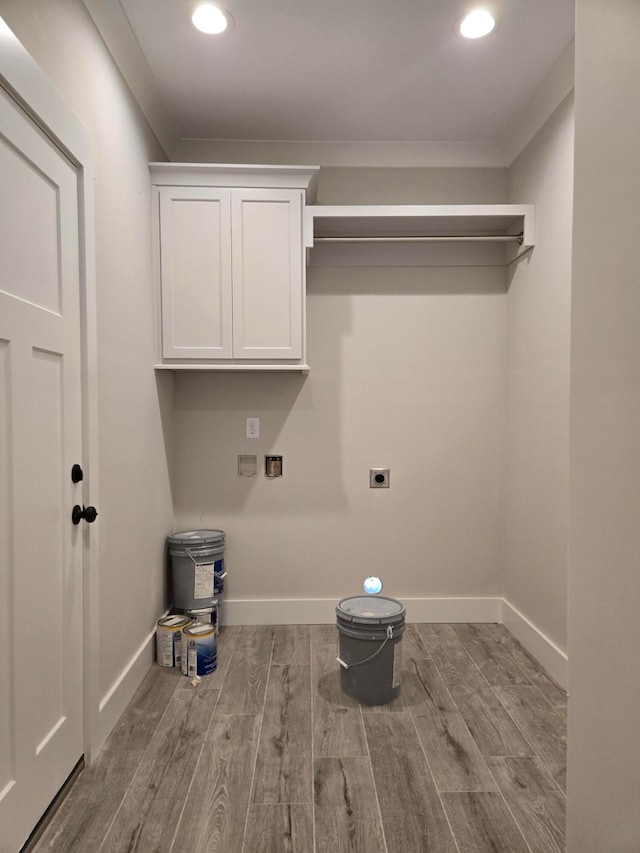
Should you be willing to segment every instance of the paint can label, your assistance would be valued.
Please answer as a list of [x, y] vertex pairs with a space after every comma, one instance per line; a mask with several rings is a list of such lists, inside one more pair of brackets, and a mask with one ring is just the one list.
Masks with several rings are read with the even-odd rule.
[[224, 558], [212, 562], [202, 563], [195, 563], [194, 568], [194, 591], [193, 596], [195, 600], [209, 598], [215, 594], [219, 594], [223, 590], [224, 566]]
[[193, 623], [182, 630], [182, 673], [191, 677], [208, 675], [217, 669], [217, 628], [211, 624]]
[[181, 641], [182, 629], [190, 623], [187, 617], [180, 615], [171, 615], [159, 619], [156, 626], [156, 659], [159, 666], [170, 667], [181, 665]]
[[226, 575], [224, 564], [224, 558], [216, 560], [214, 564], [214, 591], [217, 596], [222, 593], [224, 589], [224, 578]]

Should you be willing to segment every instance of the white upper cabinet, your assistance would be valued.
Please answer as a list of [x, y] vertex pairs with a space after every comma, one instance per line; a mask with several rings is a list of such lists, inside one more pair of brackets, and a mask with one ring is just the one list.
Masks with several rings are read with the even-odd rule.
[[162, 318], [162, 357], [169, 359], [228, 359], [233, 357], [232, 324], [231, 191], [227, 189], [192, 187], [163, 187], [159, 192], [161, 314]]
[[176, 369], [243, 370], [305, 370], [305, 259], [303, 245], [303, 216], [306, 194], [314, 183], [316, 169], [300, 167], [227, 167], [185, 164], [152, 164], [157, 265], [160, 288], [161, 363], [155, 366]]
[[303, 264], [302, 228], [303, 196], [300, 190], [277, 190], [244, 189], [232, 191], [232, 210], [233, 358], [258, 359], [298, 359], [302, 358]]

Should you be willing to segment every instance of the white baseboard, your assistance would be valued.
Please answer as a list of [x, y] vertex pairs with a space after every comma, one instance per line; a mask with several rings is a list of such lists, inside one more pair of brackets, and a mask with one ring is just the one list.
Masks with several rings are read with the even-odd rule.
[[407, 610], [407, 621], [414, 622], [452, 623], [461, 622], [501, 622], [501, 598], [492, 598], [452, 597], [450, 598], [402, 598]]
[[[546, 635], [505, 599], [499, 597], [485, 598], [481, 597], [409, 598], [403, 597], [409, 622], [464, 622], [492, 622], [503, 623], [522, 644], [541, 664], [563, 689], [567, 689], [568, 679], [568, 656], [552, 642]], [[220, 604], [220, 623], [226, 625], [256, 625], [329, 624], [334, 623], [337, 600], [333, 599], [281, 599], [259, 600], [223, 599]]]
[[501, 621], [524, 647], [536, 658], [549, 674], [564, 690], [568, 690], [568, 656], [557, 645], [510, 603], [506, 599], [502, 599], [502, 612]]
[[224, 625], [282, 625], [305, 624], [329, 624], [335, 621], [336, 599], [293, 599], [289, 600], [273, 599], [251, 600], [222, 598], [219, 607], [219, 620]]
[[99, 707], [97, 730], [93, 739], [94, 755], [96, 755], [124, 711], [155, 659], [155, 628], [143, 641], [121, 673], [100, 702]]
[[[337, 599], [271, 600], [245, 600], [223, 599], [220, 605], [220, 620], [224, 625], [330, 624], [335, 622]], [[407, 610], [407, 621], [414, 622], [500, 622], [502, 617], [502, 598], [405, 598], [401, 599]]]
[[[503, 623], [527, 650], [534, 656], [562, 688], [567, 689], [568, 679], [568, 659], [566, 654], [507, 600], [499, 597], [485, 598], [459, 597], [437, 598], [403, 598], [409, 622], [492, 622]], [[225, 625], [331, 624], [335, 622], [336, 599], [301, 599], [245, 600], [223, 599], [220, 604], [219, 621]], [[96, 755], [127, 706], [155, 658], [155, 629], [147, 635], [121, 673], [99, 703], [98, 726], [91, 741]]]

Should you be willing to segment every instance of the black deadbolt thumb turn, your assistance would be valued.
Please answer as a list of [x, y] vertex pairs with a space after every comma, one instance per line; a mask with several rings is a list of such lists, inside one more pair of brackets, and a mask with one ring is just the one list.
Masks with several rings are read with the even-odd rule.
[[74, 505], [72, 512], [72, 521], [74, 525], [78, 525], [82, 519], [86, 520], [90, 524], [96, 520], [98, 513], [94, 506], [85, 507], [78, 505]]

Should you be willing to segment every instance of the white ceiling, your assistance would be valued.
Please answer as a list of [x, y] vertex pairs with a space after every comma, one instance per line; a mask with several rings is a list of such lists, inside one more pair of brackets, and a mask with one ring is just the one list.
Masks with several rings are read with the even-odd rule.
[[575, 0], [491, 0], [483, 5], [494, 10], [499, 25], [487, 39], [467, 42], [454, 33], [454, 22], [472, 4], [464, 0], [222, 0], [236, 22], [232, 31], [219, 37], [204, 36], [191, 26], [189, 14], [196, 0], [119, 0], [182, 139], [276, 140], [370, 142], [494, 142], [501, 139], [519, 106], [530, 96], [573, 38]]

